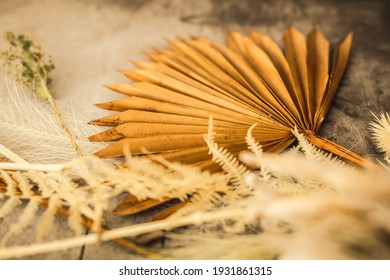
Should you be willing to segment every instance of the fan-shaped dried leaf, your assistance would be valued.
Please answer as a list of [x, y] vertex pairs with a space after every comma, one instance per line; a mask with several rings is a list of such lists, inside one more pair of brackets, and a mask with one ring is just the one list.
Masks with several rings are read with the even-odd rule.
[[208, 116], [213, 114], [217, 143], [227, 149], [242, 148], [245, 144], [246, 131], [254, 122], [259, 124], [251, 131], [265, 151], [280, 152], [293, 143], [295, 139], [292, 129], [296, 128], [312, 143], [358, 165], [364, 165], [365, 160], [351, 151], [316, 135], [326, 114], [346, 68], [352, 41], [352, 33], [348, 34], [342, 43], [336, 47], [331, 65], [329, 65], [329, 43], [318, 29], [311, 31], [307, 38], [295, 28], [288, 28], [283, 38], [285, 55], [272, 39], [257, 32], [251, 32], [248, 37], [236, 32], [228, 33], [226, 46], [202, 38], [180, 39], [176, 41], [168, 40], [170, 50], [155, 49], [155, 53], [146, 53], [151, 62], [132, 62], [138, 69], [120, 71], [127, 77], [134, 81], [133, 85], [124, 83], [107, 86], [113, 90], [131, 97], [125, 98], [97, 105], [105, 109], [122, 111], [116, 114], [93, 121], [95, 124], [115, 127], [89, 138], [93, 141], [115, 141], [95, 154], [101, 157], [122, 157], [124, 147], [129, 147], [133, 154], [142, 154], [142, 147], [153, 153], [158, 153], [172, 160], [188, 163], [209, 170], [216, 169], [204, 150], [205, 146], [202, 134], [206, 133]]

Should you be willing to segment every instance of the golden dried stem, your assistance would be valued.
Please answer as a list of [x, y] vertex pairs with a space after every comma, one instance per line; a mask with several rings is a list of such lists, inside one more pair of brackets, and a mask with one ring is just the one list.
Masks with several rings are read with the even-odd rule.
[[63, 118], [54, 99], [45, 82], [41, 77], [40, 80], [40, 84], [44, 92], [46, 97], [47, 97], [50, 104], [56, 117], [65, 133], [67, 137], [70, 141], [76, 152], [79, 157], [82, 157], [83, 155], [80, 148], [79, 147], [73, 137], [66, 124], [65, 123]]
[[322, 137], [318, 136], [312, 131], [306, 131], [304, 135], [307, 140], [314, 145], [320, 149], [327, 151], [359, 167], [363, 168], [367, 168], [376, 170], [383, 169], [379, 165], [372, 162], [368, 160], [348, 149], [329, 140]]
[[[150, 250], [144, 248], [131, 239], [122, 237], [123, 238], [118, 238], [112, 239], [112, 241], [127, 249], [128, 249], [144, 257], [151, 259], [162, 259], [162, 256]], [[57, 210], [57, 214], [66, 218], [70, 217], [68, 211], [62, 208], [58, 208]], [[83, 223], [83, 224], [86, 228], [91, 229], [93, 225], [93, 221], [85, 217], [84, 216]], [[40, 206], [47, 208], [48, 206], [47, 201], [41, 201]], [[99, 232], [103, 233], [108, 230], [110, 230], [109, 228], [105, 227]], [[6, 190], [6, 188], [3, 189]], [[0, 187], [1, 189], [1, 184]]]

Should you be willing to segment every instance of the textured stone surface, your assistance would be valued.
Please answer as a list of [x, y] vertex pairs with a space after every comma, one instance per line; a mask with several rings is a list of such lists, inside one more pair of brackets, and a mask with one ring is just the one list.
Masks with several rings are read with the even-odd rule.
[[[368, 124], [372, 119], [371, 111], [376, 114], [382, 111], [390, 111], [389, 69], [389, 18], [386, 14], [389, 10], [389, 1], [328, 0], [324, 1], [299, 0], [295, 1], [269, 0], [250, 1], [220, 0], [191, 1], [169, 0], [132, 0], [63, 1], [57, 0], [27, 1], [23, 0], [1, 0], [0, 5], [0, 34], [7, 30], [12, 30], [16, 32], [33, 34], [53, 57], [57, 67], [54, 76], [55, 84], [54, 89], [59, 99], [73, 104], [75, 111], [83, 113], [88, 120], [106, 114], [102, 111], [97, 109], [90, 104], [117, 98], [119, 96], [103, 88], [102, 84], [126, 81], [115, 70], [128, 67], [127, 61], [142, 58], [141, 53], [151, 46], [164, 47], [163, 37], [197, 35], [223, 42], [227, 30], [233, 29], [242, 32], [256, 30], [272, 36], [279, 42], [285, 29], [293, 25], [305, 33], [318, 26], [332, 43], [339, 41], [350, 30], [354, 31], [354, 41], [349, 68], [337, 94], [333, 105], [323, 125], [320, 134], [365, 156], [378, 156], [370, 142]], [[133, 258], [126, 251], [112, 244], [108, 243], [100, 246], [90, 246], [86, 248], [83, 257], [89, 259], [106, 259]], [[80, 248], [68, 252], [36, 256], [33, 258], [72, 258], [77, 259], [80, 254]], [[56, 230], [54, 234], [64, 237], [64, 230]], [[0, 47], [4, 46], [2, 41]]]

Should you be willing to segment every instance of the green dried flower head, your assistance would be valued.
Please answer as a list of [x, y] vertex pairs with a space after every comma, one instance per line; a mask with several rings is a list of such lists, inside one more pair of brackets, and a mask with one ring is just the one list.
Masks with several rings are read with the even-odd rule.
[[51, 83], [51, 79], [48, 74], [55, 68], [50, 57], [46, 62], [42, 53], [40, 45], [30, 37], [25, 35], [20, 35], [16, 36], [13, 32], [5, 32], [5, 38], [11, 45], [8, 51], [3, 52], [1, 56], [10, 72], [13, 70], [17, 69], [21, 71], [21, 81], [24, 85], [33, 89], [36, 95], [44, 99], [48, 99], [47, 92], [47, 88]]
[[40, 44], [38, 43], [30, 37], [25, 35], [20, 35], [16, 36], [13, 32], [5, 32], [5, 38], [11, 45], [8, 51], [1, 53], [1, 57], [2, 57], [8, 70], [9, 74], [13, 74], [16, 70], [21, 72], [21, 82], [26, 86], [32, 89], [37, 96], [49, 102], [60, 124], [75, 150], [79, 156], [82, 156], [81, 151], [70, 132], [63, 119], [49, 87], [52, 81], [49, 76], [49, 73], [55, 68], [50, 58], [46, 61], [42, 52]]

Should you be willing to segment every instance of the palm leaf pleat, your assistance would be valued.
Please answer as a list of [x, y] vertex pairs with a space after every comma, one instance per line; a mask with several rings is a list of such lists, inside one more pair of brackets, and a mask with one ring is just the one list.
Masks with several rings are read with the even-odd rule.
[[[101, 108], [118, 111], [118, 113], [93, 121], [94, 124], [113, 127], [108, 130], [90, 137], [90, 141], [113, 141], [110, 145], [96, 153], [100, 157], [121, 157], [125, 148], [129, 147], [133, 155], [144, 154], [146, 150], [152, 153], [157, 153], [170, 160], [197, 165], [203, 168], [213, 168], [203, 136], [207, 132], [209, 116], [213, 116], [216, 141], [234, 154], [246, 149], [245, 136], [248, 129], [254, 122], [258, 124], [252, 134], [259, 142], [265, 151], [276, 152], [283, 150], [295, 141], [292, 129], [296, 127], [314, 144], [358, 164], [363, 163], [363, 159], [346, 149], [316, 135], [329, 109], [337, 88], [346, 69], [352, 42], [352, 33], [348, 34], [345, 38], [335, 49], [330, 60], [329, 42], [318, 29], [312, 30], [307, 37], [294, 28], [289, 28], [283, 36], [284, 53], [271, 38], [254, 31], [247, 36], [234, 32], [228, 33], [226, 45], [199, 38], [168, 40], [170, 50], [155, 48], [153, 53], [145, 53], [150, 61], [133, 62], [138, 69], [120, 71], [134, 83], [107, 85], [111, 89], [127, 96], [123, 99], [97, 104]], [[142, 208], [132, 197], [128, 197], [117, 209], [117, 214], [128, 214], [147, 209], [159, 204], [155, 201], [143, 201]]]

